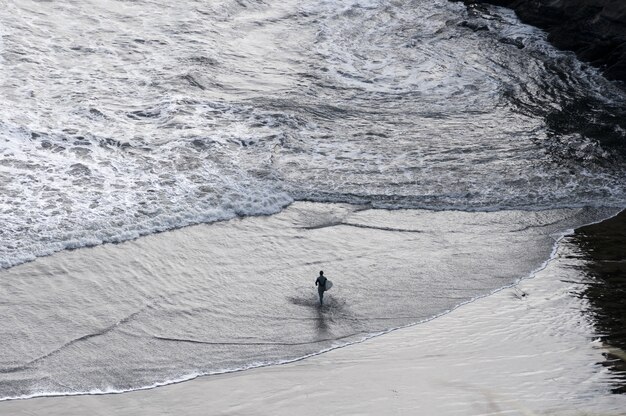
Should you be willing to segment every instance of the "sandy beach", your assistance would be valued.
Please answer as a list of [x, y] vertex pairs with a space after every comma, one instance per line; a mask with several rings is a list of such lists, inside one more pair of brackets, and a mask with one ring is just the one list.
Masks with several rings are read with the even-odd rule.
[[[530, 279], [459, 307], [441, 316], [358, 343], [290, 363], [225, 374], [199, 377], [194, 380], [157, 388], [120, 394], [48, 397], [0, 402], [0, 415], [159, 415], [174, 414], [197, 415], [315, 415], [319, 414], [350, 415], [358, 414], [509, 415], [547, 414], [554, 415], [621, 415], [626, 407], [626, 396], [611, 393], [623, 380], [611, 367], [604, 365], [609, 352], [621, 351], [617, 346], [604, 343], [589, 309], [589, 300], [580, 295], [587, 288], [588, 275], [582, 271], [589, 265], [575, 237], [564, 237], [549, 262]], [[282, 221], [300, 218], [303, 211], [319, 210], [318, 205], [297, 205], [278, 217]], [[158, 240], [173, 240], [167, 233], [150, 237], [145, 244], [153, 245]], [[99, 247], [93, 250], [129, 249], [121, 245]], [[334, 232], [331, 227], [317, 228], [325, 233]], [[53, 256], [40, 260], [44, 263], [57, 260]], [[44, 267], [36, 262], [22, 267]], [[374, 214], [380, 228], [383, 217]], [[79, 250], [65, 255], [82, 255]], [[617, 227], [623, 226], [623, 219], [618, 219]], [[144, 244], [141, 239], [128, 244]], [[189, 228], [175, 233], [189, 233]], [[474, 221], [484, 213], [472, 216]], [[369, 229], [368, 232], [390, 232]]]

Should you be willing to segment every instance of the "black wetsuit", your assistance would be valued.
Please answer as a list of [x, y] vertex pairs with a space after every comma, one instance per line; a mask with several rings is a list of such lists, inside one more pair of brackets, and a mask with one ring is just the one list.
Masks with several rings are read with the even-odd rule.
[[324, 294], [327, 278], [323, 276], [319, 276], [315, 283], [317, 287], [318, 285], [318, 292], [320, 300], [320, 305], [323, 304], [323, 296]]

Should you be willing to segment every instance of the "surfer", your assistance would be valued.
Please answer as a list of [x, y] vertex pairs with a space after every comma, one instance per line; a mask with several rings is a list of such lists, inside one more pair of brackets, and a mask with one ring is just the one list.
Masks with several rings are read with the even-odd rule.
[[315, 284], [318, 288], [318, 292], [320, 301], [320, 305], [323, 305], [323, 299], [324, 291], [326, 290], [326, 286], [327, 278], [323, 276], [323, 271], [320, 271], [318, 276], [315, 282]]

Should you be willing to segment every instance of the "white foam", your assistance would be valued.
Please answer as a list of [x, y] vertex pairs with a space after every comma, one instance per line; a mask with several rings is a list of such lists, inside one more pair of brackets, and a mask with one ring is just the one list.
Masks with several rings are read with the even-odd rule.
[[[253, 3], [244, 7], [234, 0], [196, 8], [134, 4], [118, 10], [101, 3], [68, 6], [52, 3], [33, 5], [26, 1], [9, 4], [4, 18], [0, 16], [3, 88], [0, 122], [2, 237], [0, 247], [0, 267], [8, 267], [60, 250], [123, 240], [196, 223], [224, 220], [237, 215], [273, 214], [295, 200], [368, 204], [376, 207], [472, 210], [527, 209], [592, 206], [623, 206], [626, 198], [622, 184], [626, 175], [622, 167], [603, 165], [612, 153], [591, 139], [574, 134], [555, 142], [548, 133], [543, 114], [567, 101], [574, 86], [595, 99], [613, 103], [624, 99], [603, 78], [547, 44], [544, 33], [519, 23], [511, 13], [501, 10], [501, 18], [471, 17], [463, 5], [442, 1], [422, 1], [410, 9], [383, 1]], [[572, 82], [561, 82], [545, 69], [547, 61], [571, 75]], [[465, 20], [489, 26], [489, 31], [474, 32], [460, 25]], [[499, 42], [501, 38], [522, 38], [524, 50]], [[41, 20], [41, 13], [57, 17], [53, 20]]]

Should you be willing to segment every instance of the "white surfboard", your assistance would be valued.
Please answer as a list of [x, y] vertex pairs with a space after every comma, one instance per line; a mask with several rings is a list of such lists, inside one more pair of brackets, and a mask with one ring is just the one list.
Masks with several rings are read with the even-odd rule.
[[331, 289], [333, 285], [333, 283], [329, 280], [327, 278], [325, 285], [325, 291], [327, 291]]

